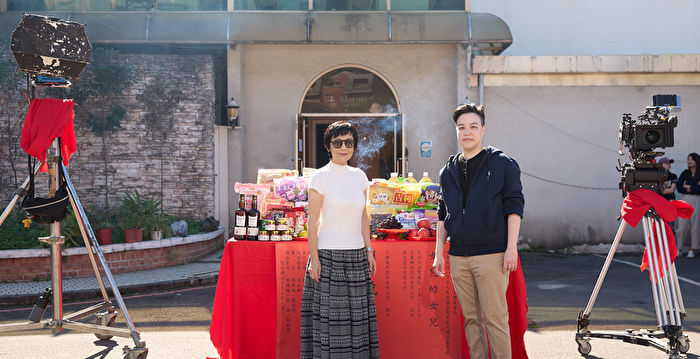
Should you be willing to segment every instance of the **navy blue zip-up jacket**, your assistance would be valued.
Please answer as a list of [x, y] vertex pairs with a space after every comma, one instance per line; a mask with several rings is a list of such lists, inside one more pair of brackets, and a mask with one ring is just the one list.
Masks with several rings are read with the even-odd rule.
[[441, 194], [439, 201], [439, 208], [450, 243], [449, 254], [456, 256], [469, 256], [505, 252], [507, 245], [507, 215], [516, 214], [522, 217], [524, 210], [524, 199], [520, 177], [520, 169], [516, 161], [512, 159], [496, 148], [488, 147], [485, 155], [470, 184], [469, 194], [465, 204], [463, 199], [457, 155], [451, 156], [445, 166], [441, 169], [439, 181]]

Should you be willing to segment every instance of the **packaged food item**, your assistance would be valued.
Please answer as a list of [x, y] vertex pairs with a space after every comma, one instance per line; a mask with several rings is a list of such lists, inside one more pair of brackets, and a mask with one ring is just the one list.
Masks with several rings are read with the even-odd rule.
[[293, 235], [292, 237], [291, 231], [283, 231], [282, 233], [281, 231], [280, 240], [283, 241], [292, 241], [293, 239]]
[[265, 231], [272, 231], [276, 230], [276, 224], [274, 220], [269, 220], [269, 219], [263, 221], [263, 227]]
[[425, 227], [426, 226], [419, 222], [424, 219], [429, 220], [430, 224], [429, 224], [431, 229], [436, 229], [437, 225], [438, 218], [438, 214], [436, 209], [414, 209], [414, 217], [417, 225], [421, 227]]
[[281, 237], [278, 231], [271, 231], [270, 234], [270, 241], [280, 241], [281, 239]]
[[402, 228], [409, 229], [416, 228], [416, 224], [415, 217], [413, 211], [399, 211], [396, 216], [398, 220], [398, 221], [402, 226]]
[[398, 209], [407, 209], [412, 206], [415, 200], [413, 192], [407, 192], [400, 189], [396, 189], [392, 202], [396, 207]]
[[276, 178], [273, 180], [274, 186], [274, 195], [291, 202], [302, 201], [307, 201], [308, 189], [308, 185], [309, 177], [302, 177], [291, 176], [287, 177]]
[[376, 234], [378, 233], [377, 228], [381, 228], [381, 224], [386, 220], [393, 216], [393, 214], [389, 212], [384, 212], [386, 213], [373, 213], [369, 215], [370, 217], [370, 226], [371, 234]]
[[415, 205], [416, 208], [431, 209], [437, 208], [439, 195], [440, 190], [439, 185], [433, 184], [423, 184], [425, 187], [422, 189], [421, 196], [416, 200]]
[[270, 236], [268, 231], [264, 230], [260, 230], [258, 236], [258, 240], [263, 241], [268, 241], [270, 240]]
[[273, 185], [275, 177], [276, 178], [294, 176], [298, 176], [298, 171], [294, 170], [282, 169], [258, 169], [257, 184], [264, 184]]
[[289, 230], [289, 223], [288, 218], [282, 217], [284, 218], [280, 218], [276, 219], [276, 231], [285, 231]]
[[396, 194], [396, 188], [383, 186], [379, 185], [369, 185], [369, 205], [389, 205], [393, 203], [395, 192]]
[[251, 206], [252, 195], [257, 195], [257, 208], [261, 210], [266, 197], [270, 194], [271, 190], [269, 185], [250, 184], [244, 183], [236, 182], [234, 186], [234, 191], [239, 194], [242, 194], [246, 196], [246, 204], [245, 209], [248, 210], [253, 207]]

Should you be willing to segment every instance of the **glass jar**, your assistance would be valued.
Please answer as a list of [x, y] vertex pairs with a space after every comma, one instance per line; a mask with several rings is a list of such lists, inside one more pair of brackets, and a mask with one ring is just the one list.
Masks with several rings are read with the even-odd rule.
[[259, 230], [258, 239], [260, 241], [268, 241], [270, 240], [270, 236], [269, 232], [265, 230], [261, 230], [260, 232]]
[[284, 241], [292, 241], [293, 239], [293, 237], [291, 231], [285, 231], [281, 232], [281, 240]]
[[271, 231], [270, 234], [270, 241], [280, 241], [281, 239], [281, 237], [278, 231]]

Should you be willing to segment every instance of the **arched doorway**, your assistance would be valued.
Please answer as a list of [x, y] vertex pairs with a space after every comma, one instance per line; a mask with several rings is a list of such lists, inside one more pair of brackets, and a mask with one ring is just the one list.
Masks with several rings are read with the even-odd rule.
[[354, 123], [358, 129], [359, 139], [358, 148], [350, 164], [364, 170], [369, 178], [388, 178], [391, 172], [402, 172], [404, 167], [403, 125], [399, 102], [394, 90], [382, 76], [368, 68], [356, 65], [345, 65], [329, 69], [315, 78], [307, 88], [301, 102], [297, 119], [297, 170], [307, 167], [319, 168], [325, 165], [329, 160], [328, 154], [323, 146], [323, 134], [328, 125], [339, 120], [345, 120]]

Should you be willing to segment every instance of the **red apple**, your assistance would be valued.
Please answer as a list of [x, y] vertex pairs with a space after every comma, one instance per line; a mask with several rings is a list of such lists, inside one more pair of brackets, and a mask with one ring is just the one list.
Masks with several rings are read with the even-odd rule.
[[418, 228], [422, 228], [429, 229], [431, 224], [429, 219], [427, 218], [423, 218], [419, 220], [418, 219], [417, 224]]
[[431, 228], [430, 231], [431, 237], [436, 237], [436, 230]]
[[409, 229], [408, 236], [409, 237], [417, 237], [419, 229], [417, 228], [411, 228], [413, 229]]
[[427, 228], [420, 228], [418, 231], [418, 237], [431, 237], [431, 234], [429, 229]]

